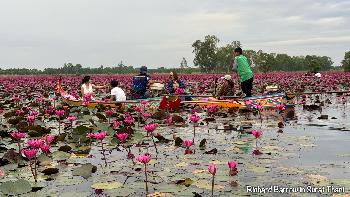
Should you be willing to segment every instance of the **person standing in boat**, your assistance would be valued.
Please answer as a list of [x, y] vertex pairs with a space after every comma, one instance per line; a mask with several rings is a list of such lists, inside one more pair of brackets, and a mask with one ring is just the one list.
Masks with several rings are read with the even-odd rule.
[[245, 94], [245, 97], [250, 97], [252, 96], [253, 80], [253, 72], [249, 64], [248, 60], [242, 53], [242, 49], [239, 47], [234, 50], [234, 59], [233, 70], [236, 71], [239, 77], [241, 85], [242, 92]]
[[149, 97], [150, 95], [149, 91], [147, 90], [150, 82], [151, 81], [151, 77], [147, 74], [147, 68], [146, 66], [142, 66], [140, 69], [140, 74], [137, 75], [133, 77], [132, 94], [132, 98], [135, 99], [145, 99]]
[[231, 75], [224, 75], [226, 76], [222, 77], [222, 83], [216, 96], [220, 99], [223, 97], [228, 96], [234, 96], [234, 83], [232, 79]]
[[119, 82], [115, 80], [112, 80], [111, 83], [111, 101], [126, 101], [126, 96], [124, 91], [119, 87], [117, 86], [119, 86]]
[[166, 91], [170, 94], [175, 94], [177, 90], [179, 94], [182, 90], [183, 91], [182, 94], [186, 93], [185, 92], [185, 82], [184, 84], [183, 80], [179, 79], [178, 75], [177, 75], [176, 71], [172, 71], [174, 72], [170, 72], [170, 79], [167, 84], [166, 89]]
[[107, 87], [106, 85], [102, 86], [95, 85], [91, 83], [91, 77], [89, 76], [84, 76], [84, 78], [82, 80], [81, 90], [81, 94], [84, 99], [85, 95], [89, 94], [93, 95], [93, 90], [96, 89], [102, 89]]

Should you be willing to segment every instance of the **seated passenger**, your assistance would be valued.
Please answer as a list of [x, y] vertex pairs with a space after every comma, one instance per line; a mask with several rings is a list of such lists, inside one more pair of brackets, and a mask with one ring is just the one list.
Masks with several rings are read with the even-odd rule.
[[114, 80], [112, 80], [111, 83], [111, 88], [112, 86], [111, 93], [111, 101], [126, 101], [126, 97], [125, 93], [122, 89], [118, 87], [119, 83], [118, 81]]
[[[179, 78], [176, 72], [174, 71], [170, 73], [170, 80], [168, 81], [166, 89], [169, 94], [175, 94], [177, 89], [180, 88], [184, 91], [183, 92], [182, 94], [184, 94], [185, 86], [184, 82], [180, 79]], [[178, 92], [180, 92], [179, 90]]]
[[222, 83], [216, 96], [220, 98], [221, 97], [230, 96], [234, 96], [234, 84], [230, 75], [226, 75], [221, 79], [223, 79]]
[[151, 79], [149, 75], [147, 73], [147, 68], [146, 66], [142, 66], [140, 69], [140, 74], [133, 77], [132, 94], [132, 98], [135, 99], [144, 99], [148, 98], [150, 94], [149, 93], [147, 90], [149, 84]]

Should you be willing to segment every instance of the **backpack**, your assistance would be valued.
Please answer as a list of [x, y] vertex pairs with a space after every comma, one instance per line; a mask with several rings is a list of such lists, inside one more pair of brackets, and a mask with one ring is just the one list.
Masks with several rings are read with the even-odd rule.
[[133, 79], [133, 85], [132, 89], [134, 93], [142, 93], [146, 92], [148, 83], [148, 76], [134, 76]]

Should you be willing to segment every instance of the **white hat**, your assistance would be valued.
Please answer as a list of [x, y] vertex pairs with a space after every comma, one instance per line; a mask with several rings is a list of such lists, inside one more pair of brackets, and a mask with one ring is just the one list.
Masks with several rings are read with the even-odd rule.
[[231, 78], [232, 80], [231, 75], [226, 75], [222, 78], [226, 80], [231, 80]]

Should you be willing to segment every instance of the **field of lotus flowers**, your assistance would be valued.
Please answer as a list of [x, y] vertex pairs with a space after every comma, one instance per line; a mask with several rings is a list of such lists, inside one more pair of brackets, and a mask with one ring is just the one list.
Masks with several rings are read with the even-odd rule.
[[[278, 85], [283, 92], [297, 93], [293, 101], [294, 107], [280, 105], [272, 109], [226, 109], [215, 106], [205, 107], [185, 105], [174, 111], [159, 110], [153, 102], [147, 101], [110, 108], [102, 105], [94, 108], [68, 106], [56, 92], [54, 88], [60, 76], [0, 76], [0, 196], [7, 196], [147, 196], [272, 196], [304, 196], [304, 193], [285, 188], [314, 188], [312, 195], [350, 195], [350, 125], [349, 108], [350, 73], [322, 73], [322, 77], [307, 76], [303, 73], [294, 72], [278, 73], [256, 74], [254, 84], [253, 95], [265, 94], [265, 87], [269, 85]], [[207, 95], [214, 92], [215, 82], [222, 75], [214, 74], [189, 74], [180, 76], [186, 83], [186, 93], [194, 95]], [[129, 95], [132, 79], [132, 75], [97, 75], [92, 77], [93, 84], [102, 85], [109, 84], [112, 79], [118, 80], [122, 89]], [[62, 85], [67, 92], [78, 97], [82, 76], [62, 76]], [[153, 74], [151, 79], [165, 83], [170, 76]], [[96, 97], [102, 100], [108, 96], [109, 90], [95, 91]], [[272, 194], [263, 189], [271, 186], [278, 188]], [[240, 91], [236, 81], [236, 94]], [[327, 190], [316, 190], [323, 187]]]

